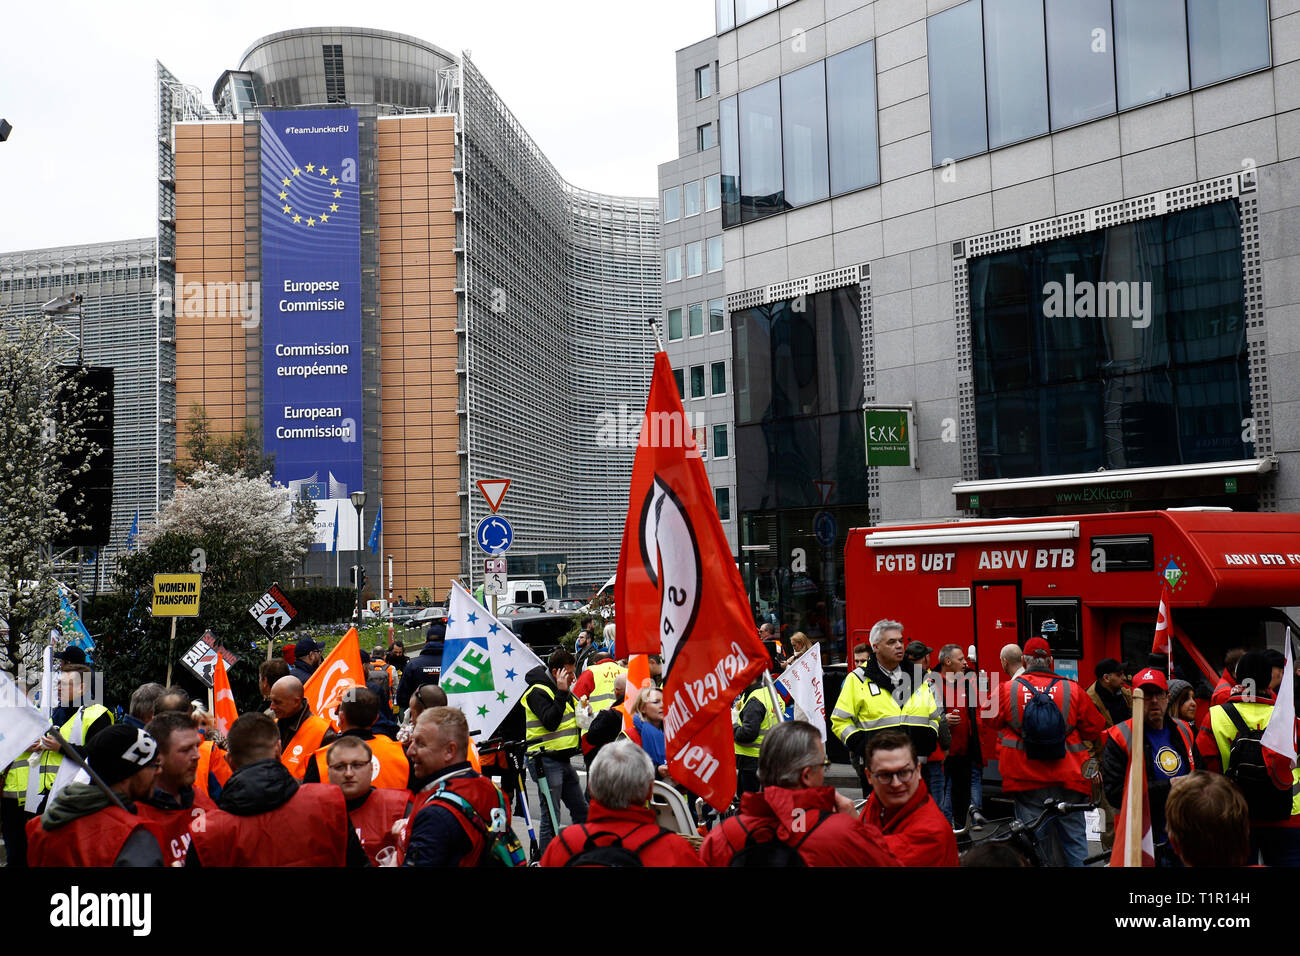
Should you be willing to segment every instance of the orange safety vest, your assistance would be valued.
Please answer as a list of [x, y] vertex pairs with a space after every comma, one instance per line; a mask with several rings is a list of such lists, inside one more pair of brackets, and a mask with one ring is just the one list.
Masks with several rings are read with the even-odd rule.
[[[384, 735], [376, 734], [373, 738], [365, 742], [370, 746], [372, 753], [372, 775], [371, 786], [377, 789], [406, 789], [409, 779], [409, 761], [401, 745]], [[314, 754], [320, 781], [324, 783], [330, 781], [326, 756], [329, 746], [318, 748]]]
[[194, 788], [210, 798], [209, 785], [209, 775], [215, 776], [219, 786], [224, 787], [233, 772], [228, 762], [225, 751], [217, 746], [211, 741], [205, 740], [199, 746], [199, 762], [196, 772]]
[[[280, 761], [299, 782], [304, 778], [309, 759], [320, 747], [325, 734], [330, 730], [329, 722], [308, 713], [287, 747], [282, 751]], [[328, 780], [327, 772], [323, 779]]]

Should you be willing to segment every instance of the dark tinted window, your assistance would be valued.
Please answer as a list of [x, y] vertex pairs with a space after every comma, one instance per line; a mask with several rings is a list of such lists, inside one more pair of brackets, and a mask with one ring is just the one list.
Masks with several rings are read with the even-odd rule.
[[1089, 544], [1090, 560], [1094, 569], [1099, 563], [1104, 572], [1127, 571], [1153, 571], [1155, 566], [1152, 535], [1125, 535], [1123, 536], [1100, 536], [1092, 537]]
[[741, 223], [740, 206], [740, 159], [737, 97], [733, 96], [722, 100], [719, 106], [719, 120], [721, 143], [721, 170], [720, 174], [723, 223], [724, 227]]
[[782, 164], [780, 108], [780, 85], [777, 79], [741, 93], [738, 98], [739, 112], [740, 177], [742, 221], [752, 221], [786, 209]]
[[1267, 0], [1188, 0], [1188, 35], [1190, 46], [1190, 70], [1192, 87], [1198, 87], [1267, 67], [1269, 63], [1269, 24]]

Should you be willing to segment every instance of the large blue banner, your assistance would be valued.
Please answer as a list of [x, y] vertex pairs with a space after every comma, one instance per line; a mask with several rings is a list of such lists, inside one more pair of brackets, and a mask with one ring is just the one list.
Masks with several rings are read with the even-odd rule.
[[264, 450], [275, 455], [275, 478], [296, 494], [318, 500], [318, 511], [333, 511], [336, 501], [363, 487], [361, 301], [357, 111], [346, 109], [263, 112], [261, 119], [263, 389]]

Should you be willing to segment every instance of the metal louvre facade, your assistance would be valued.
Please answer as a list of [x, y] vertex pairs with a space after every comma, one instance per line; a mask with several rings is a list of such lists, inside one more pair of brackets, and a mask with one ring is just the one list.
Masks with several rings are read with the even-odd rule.
[[523, 552], [568, 554], [568, 576], [575, 586], [602, 582], [616, 566], [635, 444], [624, 441], [628, 419], [641, 420], [654, 347], [650, 323], [662, 302], [657, 200], [609, 196], [575, 189], [562, 178], [471, 62], [462, 60], [461, 194], [463, 198], [462, 295], [464, 330], [462, 449], [464, 564], [472, 581], [480, 577], [469, 534], [488, 509], [474, 488], [476, 480], [499, 477], [521, 478], [505, 505]]
[[[115, 373], [113, 506], [110, 544], [101, 554], [101, 574], [108, 575], [113, 567], [110, 557], [121, 552], [137, 508], [143, 524], [159, 507], [161, 487], [171, 488], [171, 475], [159, 461], [159, 382], [154, 294], [156, 272], [154, 239], [142, 239], [25, 251], [0, 255], [0, 315], [39, 315], [42, 304], [65, 292], [84, 294], [84, 358], [87, 365], [112, 367]], [[64, 361], [76, 362], [77, 317], [64, 316], [57, 323], [69, 332]]]

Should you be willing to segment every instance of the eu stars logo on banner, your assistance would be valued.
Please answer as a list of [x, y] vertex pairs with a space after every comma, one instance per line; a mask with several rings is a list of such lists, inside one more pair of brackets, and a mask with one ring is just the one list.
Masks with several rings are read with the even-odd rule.
[[517, 636], [493, 617], [458, 582], [454, 582], [448, 613], [440, 685], [448, 697], [448, 705], [459, 708], [466, 717], [471, 735], [481, 740], [491, 736], [526, 690], [528, 671], [544, 664]]

